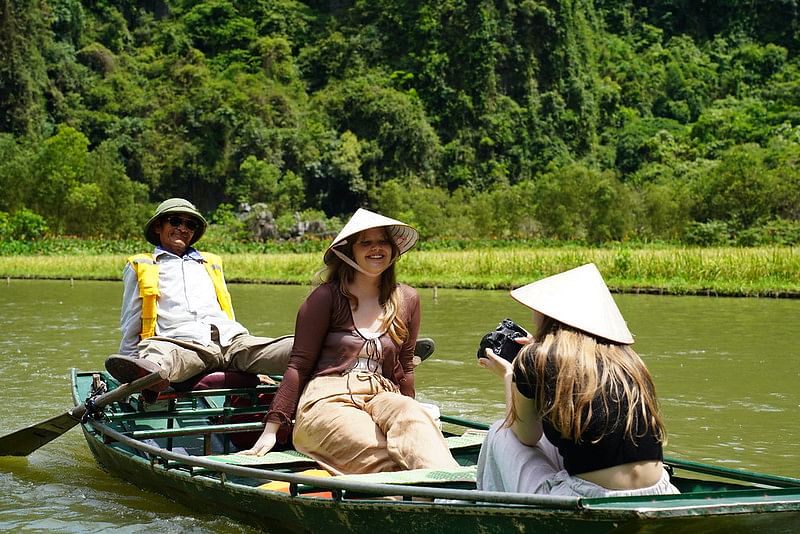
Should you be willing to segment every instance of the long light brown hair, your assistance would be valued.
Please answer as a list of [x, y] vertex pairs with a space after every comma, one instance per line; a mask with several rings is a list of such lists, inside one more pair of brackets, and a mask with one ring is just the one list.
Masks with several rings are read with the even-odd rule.
[[[666, 444], [666, 432], [660, 412], [652, 377], [638, 354], [628, 345], [618, 344], [572, 328], [546, 316], [543, 324], [530, 343], [521, 350], [514, 364], [528, 379], [535, 392], [534, 402], [541, 417], [546, 419], [560, 432], [561, 436], [577, 442], [594, 417], [604, 415], [613, 421], [609, 406], [625, 400], [618, 412], [625, 420], [625, 433], [633, 441], [649, 432], [653, 433], [660, 442]], [[593, 414], [592, 401], [599, 395], [604, 414]], [[517, 417], [512, 405], [510, 418]], [[636, 421], [643, 421], [643, 428]]]
[[[408, 329], [401, 316], [402, 301], [399, 288], [397, 283], [395, 270], [396, 260], [400, 253], [399, 249], [385, 227], [382, 228], [385, 237], [391, 246], [391, 251], [392, 264], [380, 275], [379, 288], [379, 302], [383, 309], [382, 320], [382, 330], [387, 330], [390, 336], [395, 343], [401, 346], [408, 336]], [[357, 297], [350, 292], [348, 286], [354, 280], [356, 272], [354, 268], [335, 255], [331, 255], [330, 263], [317, 275], [322, 283], [337, 282], [340, 293], [348, 300], [353, 310], [357, 310], [359, 303]], [[355, 261], [353, 250], [353, 243], [357, 242], [363, 231], [354, 236], [337, 249]]]

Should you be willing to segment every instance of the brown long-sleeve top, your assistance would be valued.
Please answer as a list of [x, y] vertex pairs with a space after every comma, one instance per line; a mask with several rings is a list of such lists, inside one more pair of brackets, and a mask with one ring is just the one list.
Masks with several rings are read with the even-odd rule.
[[[296, 320], [294, 342], [289, 364], [266, 418], [266, 422], [278, 422], [284, 425], [290, 424], [294, 418], [300, 396], [307, 383], [317, 376], [342, 375], [352, 368], [366, 340], [355, 327], [349, 302], [340, 292], [337, 282], [328, 282], [314, 289], [299, 309]], [[385, 332], [380, 337], [383, 359], [382, 374], [398, 386], [403, 395], [415, 397], [413, 356], [420, 323], [420, 300], [416, 290], [409, 286], [400, 284], [399, 288], [401, 295], [400, 315], [408, 330], [408, 336], [400, 347]]]

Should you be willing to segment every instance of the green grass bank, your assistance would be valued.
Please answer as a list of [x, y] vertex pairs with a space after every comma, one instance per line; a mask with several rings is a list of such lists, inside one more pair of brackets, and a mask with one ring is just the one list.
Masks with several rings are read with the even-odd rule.
[[[596, 263], [613, 291], [623, 292], [800, 298], [800, 247], [714, 248], [597, 248], [581, 247], [538, 248], [511, 248], [497, 249], [455, 250], [417, 250], [404, 256], [399, 264], [399, 279], [416, 287], [502, 289], [516, 287], [537, 279], [589, 262]], [[120, 280], [126, 256], [118, 253], [102, 254], [79, 253], [55, 255], [28, 254], [0, 256], [0, 277], [90, 280]], [[308, 284], [321, 265], [321, 253], [245, 253], [223, 254], [228, 282]]]

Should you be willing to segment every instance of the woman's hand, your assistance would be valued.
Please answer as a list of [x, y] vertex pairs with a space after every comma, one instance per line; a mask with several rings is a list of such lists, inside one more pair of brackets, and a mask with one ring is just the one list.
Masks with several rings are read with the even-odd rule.
[[277, 440], [277, 431], [279, 427], [279, 423], [267, 423], [263, 432], [254, 445], [249, 449], [241, 451], [238, 454], [249, 455], [262, 456], [269, 452], [274, 446]]
[[512, 374], [513, 368], [510, 362], [494, 354], [488, 347], [485, 351], [485, 356], [478, 359], [479, 366], [485, 368], [497, 377], [502, 379]]

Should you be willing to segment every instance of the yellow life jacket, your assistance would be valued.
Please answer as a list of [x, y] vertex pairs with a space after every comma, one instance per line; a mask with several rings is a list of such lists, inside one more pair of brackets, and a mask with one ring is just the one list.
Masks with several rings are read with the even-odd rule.
[[[157, 300], [160, 295], [159, 286], [159, 267], [151, 254], [138, 254], [128, 258], [128, 262], [136, 273], [142, 305], [141, 315], [142, 325], [140, 336], [142, 340], [154, 336], [157, 317]], [[232, 321], [234, 318], [231, 296], [225, 285], [221, 258], [217, 255], [205, 252], [199, 252], [204, 260], [203, 265], [212, 281], [215, 290], [216, 296], [221, 308]]]

